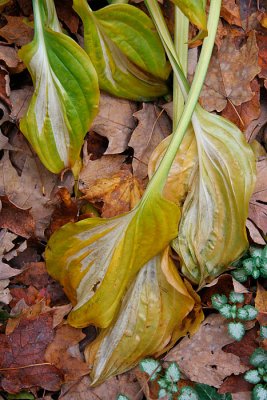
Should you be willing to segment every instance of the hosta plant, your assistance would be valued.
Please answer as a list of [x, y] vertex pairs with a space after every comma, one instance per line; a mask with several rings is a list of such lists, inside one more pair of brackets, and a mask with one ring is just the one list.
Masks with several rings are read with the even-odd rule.
[[229, 295], [229, 300], [225, 295], [221, 294], [214, 294], [211, 299], [212, 301], [212, 306], [219, 311], [219, 312], [223, 317], [232, 321], [228, 323], [228, 332], [236, 341], [240, 341], [244, 337], [245, 333], [245, 327], [243, 321], [250, 321], [256, 318], [258, 312], [256, 308], [250, 305], [245, 305], [237, 307], [237, 304], [243, 304], [245, 299], [243, 293], [237, 293], [232, 291]]
[[251, 247], [249, 250], [249, 254], [247, 254], [234, 264], [236, 268], [232, 273], [233, 277], [240, 282], [245, 282], [250, 276], [255, 279], [262, 278], [267, 278], [267, 245], [263, 248], [257, 247]]
[[156, 32], [152, 21], [146, 14], [134, 6], [126, 4], [112, 4], [97, 11], [92, 11], [86, 0], [74, 0], [74, 8], [81, 18], [84, 26], [84, 41], [85, 49], [89, 56], [98, 74], [100, 88], [116, 96], [142, 101], [143, 100], [150, 100], [169, 92], [166, 81], [170, 72], [170, 66], [166, 59], [164, 49]]
[[98, 110], [99, 92], [97, 74], [87, 54], [76, 42], [62, 32], [56, 13], [55, 7], [52, 0], [34, 0], [33, 4], [34, 16], [34, 40], [19, 51], [19, 55], [27, 67], [32, 77], [34, 86], [34, 92], [25, 116], [21, 119], [20, 128], [47, 169], [54, 173], [58, 173], [67, 168], [74, 168], [78, 161], [84, 137], [90, 125]]

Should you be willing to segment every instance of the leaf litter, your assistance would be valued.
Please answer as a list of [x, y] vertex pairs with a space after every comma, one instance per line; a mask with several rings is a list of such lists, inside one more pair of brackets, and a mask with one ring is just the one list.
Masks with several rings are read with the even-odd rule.
[[[103, 217], [114, 216], [131, 209], [139, 200], [147, 180], [149, 158], [155, 148], [171, 131], [171, 122], [159, 103], [141, 103], [118, 99], [102, 93], [99, 113], [87, 136], [84, 147], [83, 166], [79, 176], [79, 188], [84, 198], [77, 200], [74, 193], [74, 180], [67, 174], [62, 178], [45, 171], [20, 134], [13, 129], [25, 112], [33, 89], [23, 74], [25, 69], [17, 55], [17, 48], [31, 40], [33, 31], [25, 19], [25, 15], [30, 17], [32, 12], [29, 2], [17, 1], [21, 8], [9, 11], [0, 29], [0, 37], [5, 40], [0, 43], [1, 75], [0, 82], [0, 96], [2, 103], [0, 108], [1, 150], [0, 192], [2, 203], [0, 241], [1, 258], [0, 271], [0, 301], [6, 305], [11, 315], [5, 330], [1, 327], [0, 341], [1, 363], [1, 388], [11, 393], [32, 389], [34, 393], [39, 386], [53, 393], [61, 391], [60, 400], [115, 399], [121, 392], [133, 399], [142, 399], [145, 388], [141, 387], [136, 378], [139, 372], [131, 372], [115, 377], [95, 388], [91, 388], [88, 369], [78, 345], [85, 339], [82, 330], [66, 325], [65, 319], [71, 308], [61, 289], [48, 275], [41, 259], [44, 239], [63, 223], [83, 218], [82, 206], [94, 207]], [[263, 244], [267, 234], [266, 217], [266, 135], [264, 131], [267, 121], [265, 116], [266, 106], [262, 100], [266, 92], [266, 74], [267, 56], [263, 13], [252, 4], [251, 9], [242, 1], [224, 0], [221, 12], [221, 21], [214, 54], [203, 93], [202, 104], [209, 110], [215, 110], [238, 125], [244, 131], [248, 139], [255, 139], [262, 144], [265, 153], [257, 160], [257, 182], [250, 204], [248, 227], [252, 241]], [[166, 355], [165, 360], [177, 360], [181, 370], [188, 380], [212, 385], [220, 388], [221, 392], [232, 391], [234, 400], [249, 398], [250, 388], [238, 383], [248, 366], [242, 353], [251, 351], [256, 329], [250, 328], [240, 349], [227, 335], [224, 321], [217, 315], [211, 315], [206, 318], [198, 332], [192, 337], [185, 337]], [[59, 0], [56, 4], [59, 17], [66, 29], [74, 35], [78, 32], [78, 19], [71, 9], [70, 2], [64, 8]], [[258, 321], [266, 324], [266, 287], [258, 285], [255, 302], [259, 311]], [[40, 261], [32, 261], [27, 249], [34, 248]], [[223, 279], [216, 283], [225, 289], [230, 283], [223, 283]], [[208, 289], [204, 288], [200, 295], [204, 297]], [[62, 189], [69, 193], [63, 196]], [[240, 30], [241, 24], [246, 33]], [[17, 82], [21, 75], [22, 83]]]

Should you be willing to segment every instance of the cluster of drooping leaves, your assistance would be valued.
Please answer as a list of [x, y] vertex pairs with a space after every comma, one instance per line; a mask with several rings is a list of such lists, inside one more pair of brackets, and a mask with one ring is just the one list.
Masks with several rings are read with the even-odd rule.
[[[267, 351], [262, 348], [257, 348], [252, 354], [250, 358], [250, 364], [255, 368], [248, 371], [244, 374], [244, 379], [250, 383], [255, 385], [252, 391], [252, 400], [258, 400], [267, 399]], [[261, 336], [263, 339], [267, 339], [267, 327], [261, 327]]]
[[229, 299], [225, 294], [214, 294], [211, 299], [213, 307], [218, 310], [223, 317], [232, 321], [228, 323], [228, 331], [231, 336], [237, 341], [241, 340], [245, 334], [245, 327], [243, 321], [250, 321], [256, 318], [258, 312], [256, 308], [250, 305], [246, 305], [237, 307], [237, 304], [243, 304], [245, 299], [244, 294], [232, 291], [229, 295]]
[[250, 276], [255, 279], [262, 278], [267, 278], [267, 244], [264, 248], [256, 247], [250, 247], [249, 252], [244, 255], [240, 260], [233, 264], [236, 268], [232, 273], [233, 277], [238, 281], [244, 283]]
[[[158, 399], [165, 398], [169, 400], [175, 399], [180, 400], [232, 400], [232, 396], [228, 393], [221, 395], [217, 393], [216, 389], [205, 384], [195, 384], [194, 387], [188, 386], [178, 387], [178, 383], [181, 377], [181, 375], [178, 364], [175, 362], [171, 362], [165, 370], [159, 361], [151, 358], [148, 358], [141, 361], [139, 365], [140, 370], [148, 375], [150, 381], [156, 381], [159, 386]], [[127, 396], [120, 394], [116, 400], [131, 400]]]

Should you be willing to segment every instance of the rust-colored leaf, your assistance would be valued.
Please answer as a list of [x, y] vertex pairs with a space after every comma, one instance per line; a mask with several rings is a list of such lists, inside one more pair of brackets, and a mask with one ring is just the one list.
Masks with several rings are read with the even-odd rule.
[[236, 0], [223, 0], [222, 2], [221, 11], [221, 15], [223, 19], [224, 19], [230, 24], [236, 25], [241, 27], [242, 26], [240, 14], [239, 4], [237, 4]]
[[255, 301], [255, 306], [257, 309], [259, 313], [258, 314], [257, 319], [261, 325], [267, 325], [267, 291], [258, 283], [257, 287], [257, 291]]
[[19, 46], [22, 46], [28, 43], [32, 40], [33, 36], [33, 29], [26, 24], [23, 17], [21, 16], [14, 16], [6, 15], [5, 17], [8, 23], [1, 28], [0, 29], [0, 36], [2, 36], [8, 43], [15, 44]]

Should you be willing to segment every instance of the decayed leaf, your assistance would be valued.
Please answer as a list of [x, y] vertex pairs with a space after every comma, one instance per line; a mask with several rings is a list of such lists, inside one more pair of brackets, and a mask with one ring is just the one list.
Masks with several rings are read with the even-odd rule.
[[12, 47], [7, 46], [3, 45], [0, 45], [0, 60], [4, 62], [8, 68], [13, 70], [13, 69], [17, 67], [20, 61], [17, 55], [17, 54], [16, 50]]
[[76, 34], [78, 30], [79, 24], [79, 19], [77, 15], [74, 11], [72, 7], [72, 0], [65, 0], [64, 3], [64, 7], [62, 4], [61, 0], [55, 0], [55, 4], [57, 12], [58, 18], [65, 23], [68, 28], [71, 32]]
[[222, 1], [221, 12], [221, 16], [230, 24], [236, 25], [241, 27], [242, 25], [240, 14], [240, 11], [239, 4], [236, 4], [236, 0], [224, 0]]
[[31, 41], [33, 36], [33, 30], [29, 25], [25, 23], [27, 21], [24, 21], [24, 17], [20, 16], [14, 16], [6, 15], [5, 17], [7, 20], [7, 24], [0, 28], [0, 36], [2, 36], [8, 43], [15, 44], [18, 46], [22, 46], [25, 45]]
[[225, 353], [222, 349], [224, 346], [234, 341], [228, 333], [227, 321], [219, 315], [213, 314], [207, 317], [196, 334], [191, 338], [185, 338], [175, 347], [171, 350], [164, 360], [177, 362], [182, 373], [193, 381], [207, 384], [216, 387], [220, 387], [224, 379], [232, 374], [239, 374], [244, 372], [250, 368], [243, 365], [238, 356], [229, 353]]
[[91, 324], [104, 328], [109, 325], [118, 309], [125, 290], [142, 266], [167, 246], [170, 241], [177, 235], [177, 229], [180, 211], [176, 205], [162, 198], [160, 184], [154, 180], [156, 188], [151, 184], [138, 205], [130, 212], [120, 216], [109, 219], [93, 218], [80, 221], [75, 224], [71, 223], [64, 226], [54, 233], [50, 239], [46, 251], [46, 260], [48, 272], [63, 285], [65, 292], [75, 306], [69, 316], [69, 323], [76, 327], [84, 327]]
[[91, 387], [91, 382], [88, 376], [83, 377], [81, 381], [76, 384], [71, 386], [65, 393], [64, 388], [59, 399], [62, 400], [110, 400], [117, 399], [118, 395], [122, 393], [131, 399], [137, 400], [141, 400], [143, 397], [143, 393], [138, 382], [133, 374], [127, 373], [112, 378], [108, 380], [102, 384], [94, 388]]
[[210, 63], [205, 83], [202, 90], [200, 99], [202, 104], [206, 110], [211, 111], [215, 110], [219, 112], [223, 110], [227, 105], [227, 101], [231, 102], [233, 106], [238, 106], [252, 99], [253, 93], [250, 87], [250, 83], [253, 79], [260, 71], [258, 64], [258, 49], [255, 34], [253, 31], [248, 35], [247, 42], [239, 49], [236, 48], [236, 37], [229, 34], [223, 39], [220, 49], [215, 50]]
[[257, 318], [260, 324], [263, 325], [267, 325], [267, 291], [258, 283], [256, 296], [255, 301], [255, 306], [259, 312]]
[[167, 136], [171, 133], [171, 125], [169, 120], [165, 113], [154, 104], [144, 103], [142, 110], [136, 112], [134, 115], [138, 120], [138, 125], [132, 134], [132, 135], [128, 145], [134, 149], [133, 169], [134, 175], [141, 179], [147, 178], [147, 168], [150, 156], [157, 145]]
[[257, 43], [259, 50], [259, 59], [258, 59], [261, 70], [259, 74], [260, 77], [265, 79], [266, 81], [267, 77], [267, 39], [266, 35], [263, 35], [257, 34], [256, 39], [257, 37]]
[[[195, 329], [202, 319], [202, 313], [192, 321], [185, 318], [193, 308], [194, 301], [176, 270], [166, 248], [164, 255], [157, 256], [150, 260], [141, 270], [127, 292], [116, 319], [109, 328], [103, 330], [93, 343], [88, 346], [85, 351], [86, 360], [93, 369], [91, 375], [93, 384], [101, 383], [109, 377], [126, 371], [134, 366], [141, 360], [146, 357], [157, 354], [157, 356], [165, 352], [182, 336], [191, 330], [191, 323]], [[168, 281], [164, 275], [163, 269], [168, 272]], [[170, 284], [174, 283], [175, 287]]]
[[173, 246], [181, 258], [182, 263], [181, 270], [191, 280], [201, 285], [206, 281], [216, 277], [244, 252], [248, 245], [245, 229], [245, 222], [247, 217], [249, 200], [254, 186], [255, 178], [255, 162], [253, 152], [236, 126], [216, 115], [211, 114], [197, 107], [194, 122], [194, 127], [198, 150], [199, 165], [191, 176], [190, 190], [183, 206], [178, 238], [173, 242]]
[[101, 216], [105, 218], [109, 218], [129, 211], [137, 205], [143, 194], [143, 188], [140, 182], [132, 174], [128, 169], [122, 169], [122, 170], [108, 178], [103, 178], [98, 180], [91, 186], [84, 190], [85, 195], [84, 198], [93, 203], [102, 201], [104, 204], [102, 209]]
[[74, 9], [80, 16], [84, 25], [85, 50], [89, 55], [96, 70], [98, 75], [99, 83], [101, 89], [116, 96], [140, 101], [145, 100], [149, 100], [167, 93], [168, 88], [165, 82], [169, 74], [170, 70], [169, 65], [166, 61], [163, 47], [153, 25], [152, 21], [147, 15], [137, 8], [128, 4], [112, 4], [97, 11], [93, 12], [85, 0], [74, 0]]
[[[169, 173], [167, 181], [165, 185], [163, 193], [164, 197], [182, 207], [182, 205], [190, 188], [190, 182], [193, 171], [198, 165], [197, 156], [197, 147], [192, 126], [187, 131], [187, 132], [179, 148]], [[153, 152], [149, 160], [148, 171], [149, 178], [151, 178], [158, 167], [162, 159], [171, 140], [171, 136], [169, 136], [160, 143]]]
[[250, 201], [249, 208], [249, 218], [265, 235], [267, 232], [267, 185], [266, 181], [267, 167], [267, 159], [266, 157], [257, 162], [257, 176], [256, 185], [252, 196]]
[[[56, 367], [63, 373], [64, 377], [64, 382], [76, 381], [83, 376], [89, 374], [89, 369], [86, 363], [83, 361], [79, 351], [78, 344], [85, 336], [81, 330], [71, 327], [68, 325], [63, 325], [57, 329], [55, 336], [53, 340], [48, 346], [45, 353], [45, 360]], [[76, 357], [75, 352], [76, 347], [78, 351], [78, 357]]]
[[8, 229], [12, 232], [25, 238], [29, 238], [30, 236], [34, 236], [35, 228], [35, 222], [32, 216], [30, 215], [29, 210], [22, 210], [18, 208], [11, 203], [6, 199], [2, 197], [2, 207], [0, 215], [0, 227]]
[[24, 389], [35, 387], [43, 387], [44, 389], [54, 391], [59, 390], [61, 383], [61, 374], [55, 367], [50, 364], [45, 363], [44, 358], [45, 349], [53, 338], [54, 334], [52, 328], [53, 316], [49, 313], [39, 315], [36, 319], [29, 319], [25, 318], [20, 321], [18, 326], [9, 336], [2, 334], [0, 336], [0, 353], [1, 385], [3, 389], [10, 393], [17, 393]]
[[91, 130], [108, 139], [108, 147], [104, 154], [116, 154], [121, 153], [126, 150], [133, 130], [136, 126], [133, 114], [137, 109], [137, 103], [124, 99], [113, 97], [105, 93], [101, 93], [99, 108], [99, 112], [92, 124]]
[[50, 172], [58, 173], [67, 168], [72, 168], [78, 160], [84, 137], [97, 111], [99, 99], [99, 93], [96, 73], [89, 58], [82, 48], [68, 36], [62, 33], [53, 2], [37, 0], [33, 2], [35, 22], [35, 32], [33, 41], [19, 51], [19, 56], [27, 66], [34, 82], [35, 90], [27, 112], [20, 122], [20, 128], [33, 147], [42, 162]]

